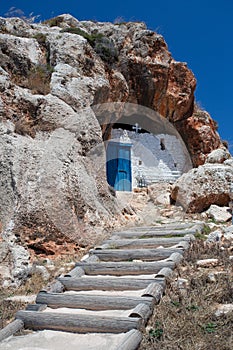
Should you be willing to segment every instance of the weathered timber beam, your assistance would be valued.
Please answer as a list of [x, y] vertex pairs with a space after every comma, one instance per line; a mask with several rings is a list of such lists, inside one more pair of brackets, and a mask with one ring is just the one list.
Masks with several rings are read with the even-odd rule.
[[123, 310], [131, 309], [137, 306], [138, 304], [143, 303], [152, 308], [153, 302], [153, 298], [149, 297], [120, 296], [97, 295], [79, 294], [59, 294], [39, 293], [36, 298], [36, 302], [41, 304], [42, 303], [46, 304], [52, 308], [59, 308], [63, 307], [70, 308], [76, 308], [92, 310], [112, 310], [116, 309]]
[[184, 236], [188, 234], [190, 234], [194, 235], [196, 232], [197, 231], [192, 229], [180, 230], [162, 230], [161, 228], [161, 231], [157, 230], [139, 231], [128, 231], [118, 232], [114, 232], [112, 237], [127, 238], [138, 238], [161, 237], [165, 237], [169, 238], [178, 236], [182, 238]]
[[158, 284], [159, 283], [154, 282], [150, 284], [149, 284], [145, 291], [143, 292], [142, 297], [153, 297], [155, 301], [155, 302], [157, 305], [160, 301], [163, 295], [165, 288], [166, 287]]
[[170, 229], [176, 230], [180, 229], [180, 230], [184, 229], [188, 229], [193, 227], [197, 223], [186, 223], [182, 222], [180, 223], [169, 223], [160, 225], [146, 226], [142, 226], [132, 227], [128, 229], [123, 231], [124, 232], [144, 231], [155, 230], [172, 230]]
[[136, 330], [132, 330], [128, 332], [127, 332], [121, 343], [117, 348], [116, 350], [136, 350], [138, 347], [142, 339], [142, 335], [140, 331]]
[[180, 241], [177, 245], [175, 245], [171, 248], [176, 248], [186, 250], [188, 249], [190, 245], [190, 241], [182, 241], [184, 240]]
[[177, 244], [181, 241], [190, 241], [191, 237], [188, 235], [181, 238], [182, 237], [162, 238], [152, 238], [132, 239], [110, 239], [103, 242], [102, 249], [111, 249], [127, 247], [134, 247], [143, 248], [148, 247], [155, 248], [162, 245], [163, 246], [170, 246], [176, 244]]
[[173, 275], [173, 270], [169, 268], [163, 267], [165, 268], [162, 268], [156, 275], [155, 277], [156, 281], [158, 277], [160, 279], [163, 278], [167, 278], [171, 277], [172, 273]]
[[62, 283], [57, 280], [54, 281], [42, 289], [41, 292], [45, 292], [58, 293], [62, 293], [64, 291], [64, 287]]
[[26, 328], [34, 330], [43, 330], [45, 329], [62, 331], [78, 333], [86, 333], [90, 332], [103, 333], [119, 333], [126, 332], [132, 329], [140, 329], [142, 325], [142, 319], [138, 318], [126, 317], [111, 317], [103, 316], [83, 315], [63, 313], [37, 312], [31, 311], [18, 311], [16, 314], [16, 318], [23, 321]]
[[101, 261], [128, 261], [136, 259], [140, 259], [146, 261], [154, 261], [166, 258], [171, 256], [171, 254], [176, 253], [183, 253], [183, 249], [177, 248], [157, 248], [155, 249], [116, 249], [96, 250], [94, 249], [90, 251], [90, 254], [94, 255], [99, 257]]
[[151, 274], [159, 272], [164, 267], [174, 268], [175, 264], [174, 262], [167, 261], [163, 261], [149, 262], [111, 262], [91, 263], [79, 262], [75, 265], [80, 267], [84, 270], [86, 275], [112, 275], [119, 276], [126, 275]]
[[172, 253], [170, 257], [165, 260], [168, 261], [173, 261], [176, 265], [180, 263], [182, 261], [183, 257], [180, 253]]
[[151, 316], [152, 312], [152, 307], [151, 309], [148, 305], [141, 303], [140, 303], [133, 309], [129, 315], [129, 317], [134, 317], [138, 318], [139, 317], [143, 319], [144, 323], [145, 324], [150, 316]]
[[15, 320], [2, 329], [0, 331], [0, 342], [6, 339], [14, 334], [24, 328], [24, 322], [22, 320], [18, 319]]
[[76, 266], [75, 268], [74, 268], [66, 274], [65, 273], [64, 277], [80, 277], [85, 274], [84, 270], [81, 268]]
[[[26, 310], [29, 311], [42, 311], [46, 309], [47, 308], [47, 304], [45, 303], [38, 303], [34, 304], [29, 304], [26, 306]], [[44, 292], [39, 293], [45, 295], [47, 294]], [[63, 295], [60, 293], [58, 293], [58, 295]]]
[[[113, 290], [117, 291], [128, 290], [138, 290], [146, 288], [150, 283], [155, 282], [155, 278], [144, 279], [146, 278], [123, 278], [119, 277], [115, 278], [108, 277], [104, 278], [98, 277], [73, 278], [72, 278], [59, 277], [59, 281], [64, 285], [65, 290], [81, 291], [90, 290], [98, 290], [109, 291]], [[164, 285], [166, 280], [162, 277], [163, 278], [156, 278], [156, 283]]]

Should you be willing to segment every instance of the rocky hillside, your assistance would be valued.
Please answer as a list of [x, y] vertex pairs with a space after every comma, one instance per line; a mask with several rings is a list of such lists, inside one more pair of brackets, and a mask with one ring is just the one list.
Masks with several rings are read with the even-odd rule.
[[[213, 150], [224, 147], [216, 130], [216, 125], [207, 112], [199, 110], [194, 101], [194, 92], [196, 85], [196, 79], [185, 63], [177, 62], [173, 59], [162, 36], [148, 30], [144, 23], [98, 23], [90, 21], [80, 21], [69, 15], [62, 15], [39, 24], [30, 24], [18, 18], [0, 18], [0, 145], [1, 149], [0, 160], [1, 179], [0, 184], [0, 217], [4, 239], [9, 242], [16, 277], [22, 274], [22, 266], [27, 267], [28, 256], [22, 245], [38, 253], [52, 254], [65, 243], [75, 250], [77, 244], [85, 244], [93, 234], [105, 228], [114, 226], [114, 220], [122, 220], [115, 198], [108, 188], [105, 175], [105, 167], [101, 166], [96, 156], [102, 143], [102, 134], [108, 135], [106, 126], [101, 127], [91, 106], [98, 104], [117, 102], [128, 102], [151, 108], [172, 123], [183, 138], [195, 167], [204, 163], [207, 157]], [[14, 263], [20, 261], [18, 268]]]

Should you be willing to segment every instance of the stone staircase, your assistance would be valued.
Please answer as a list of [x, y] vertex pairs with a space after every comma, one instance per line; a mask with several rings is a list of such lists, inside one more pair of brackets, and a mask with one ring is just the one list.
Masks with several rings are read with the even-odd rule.
[[[86, 350], [134, 350], [138, 348], [142, 338], [142, 333], [149, 318], [165, 292], [167, 279], [182, 259], [185, 250], [187, 250], [196, 232], [202, 230], [202, 225], [193, 223], [176, 223], [146, 227], [139, 227], [120, 232], [116, 232], [100, 246], [94, 248], [67, 274], [61, 276], [50, 285], [38, 293], [35, 304], [28, 305], [26, 309], [16, 312], [15, 321], [0, 331], [0, 350], [13, 350], [30, 344], [30, 350], [37, 349], [64, 349], [65, 344], [69, 343], [69, 350], [77, 349]], [[23, 328], [33, 330], [31, 334], [7, 338]]]
[[154, 183], [164, 182], [173, 183], [183, 174], [178, 170], [164, 171], [156, 172], [158, 173], [152, 172], [147, 170], [143, 175], [144, 176], [146, 185], [150, 185]]

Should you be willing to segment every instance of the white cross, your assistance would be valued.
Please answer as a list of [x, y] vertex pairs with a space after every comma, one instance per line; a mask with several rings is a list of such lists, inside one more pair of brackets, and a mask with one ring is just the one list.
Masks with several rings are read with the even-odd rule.
[[135, 131], [137, 134], [140, 129], [141, 131], [141, 126], [140, 128], [138, 123], [136, 123], [133, 127], [132, 125], [132, 129], [135, 130]]

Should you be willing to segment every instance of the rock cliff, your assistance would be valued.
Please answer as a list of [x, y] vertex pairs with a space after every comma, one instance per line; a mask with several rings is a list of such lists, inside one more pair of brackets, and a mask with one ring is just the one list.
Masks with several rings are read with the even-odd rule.
[[[92, 233], [109, 226], [113, 226], [115, 218], [121, 215], [115, 199], [107, 185], [104, 167], [99, 165], [99, 158], [104, 157], [104, 150], [102, 144], [102, 134], [107, 126], [101, 127], [91, 106], [98, 104], [117, 102], [127, 102], [149, 107], [174, 124], [187, 146], [194, 166], [202, 165], [211, 151], [223, 147], [214, 122], [207, 113], [195, 107], [194, 94], [196, 79], [185, 63], [177, 62], [173, 59], [162, 36], [147, 29], [143, 23], [98, 23], [90, 21], [80, 21], [69, 15], [62, 15], [40, 24], [30, 24], [18, 18], [0, 18], [0, 144], [1, 149], [0, 160], [1, 181], [0, 186], [0, 218], [5, 238], [13, 236], [11, 248], [12, 253], [16, 250], [17, 242], [37, 252], [55, 254], [57, 247], [65, 242], [75, 249], [75, 244], [86, 244]], [[25, 252], [25, 262], [29, 258]], [[95, 227], [94, 231], [89, 230], [91, 226]]]

